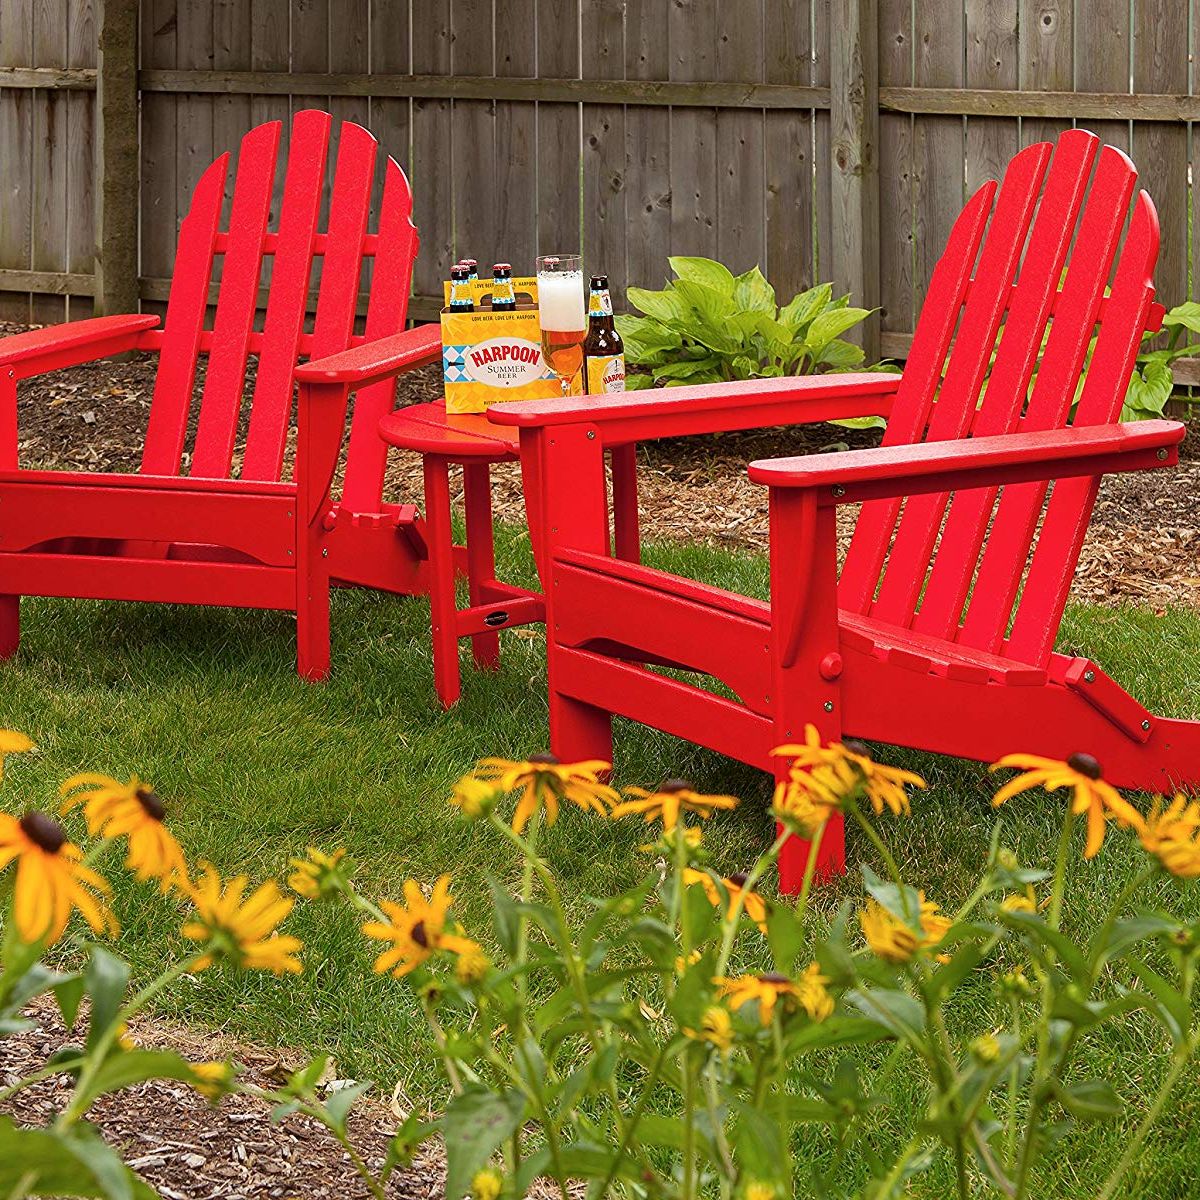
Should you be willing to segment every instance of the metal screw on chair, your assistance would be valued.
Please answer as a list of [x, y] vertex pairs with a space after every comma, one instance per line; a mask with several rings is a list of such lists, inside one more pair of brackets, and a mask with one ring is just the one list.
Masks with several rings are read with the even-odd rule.
[[587, 430], [586, 436], [588, 440], [594, 440], [596, 436], [595, 430]]
[[1168, 455], [1168, 451], [1164, 448], [1160, 448], [1157, 452], [1157, 459], [1160, 461], [1165, 461]]
[[1095, 672], [1092, 670], [1086, 670], [1083, 675], [1083, 680], [1088, 683], [1091, 683], [1095, 681]]
[[830, 713], [834, 710], [834, 705], [832, 701], [826, 701], [823, 706], [825, 712]]
[[1148, 732], [1151, 728], [1151, 723], [1148, 718], [1141, 721], [1141, 726], [1142, 730]]
[[834, 497], [839, 498], [845, 496], [845, 486], [838, 484], [840, 485], [833, 485], [831, 490]]

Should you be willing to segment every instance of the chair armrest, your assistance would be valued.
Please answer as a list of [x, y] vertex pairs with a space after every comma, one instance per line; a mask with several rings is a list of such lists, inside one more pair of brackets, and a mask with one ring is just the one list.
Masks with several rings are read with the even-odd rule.
[[296, 369], [295, 377], [301, 384], [339, 384], [354, 389], [392, 377], [410, 369], [437, 361], [442, 355], [441, 333], [439, 324], [426, 324], [383, 338], [363, 343], [341, 352], [302, 364]]
[[13, 378], [23, 379], [137, 348], [140, 335], [158, 325], [159, 317], [149, 314], [129, 314], [94, 318], [51, 326], [14, 335], [0, 339], [0, 369], [11, 370]]
[[898, 374], [871, 372], [751, 380], [605, 395], [504, 403], [489, 407], [488, 420], [524, 430], [569, 424], [595, 426], [604, 445], [768, 426], [889, 414], [892, 398], [901, 378]]
[[1178, 460], [1177, 448], [1186, 431], [1180, 422], [1153, 420], [1126, 424], [1113, 424], [891, 446], [840, 453], [756, 461], [748, 468], [751, 480], [775, 488], [820, 489], [819, 504], [851, 503], [874, 498], [995, 486], [1016, 482], [1086, 476], [1172, 465]]

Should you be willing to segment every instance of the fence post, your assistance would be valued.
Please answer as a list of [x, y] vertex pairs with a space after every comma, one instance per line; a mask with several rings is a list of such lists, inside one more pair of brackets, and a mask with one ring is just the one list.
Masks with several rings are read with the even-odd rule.
[[96, 258], [94, 304], [98, 315], [138, 311], [138, 229], [139, 173], [137, 51], [138, 0], [99, 0], [95, 154], [99, 179], [95, 194]]
[[[880, 296], [878, 141], [879, 117], [878, 86], [878, 31], [877, 0], [832, 0], [830, 18], [831, 125], [832, 267], [838, 286], [851, 293], [852, 303], [868, 308], [878, 307]], [[861, 328], [860, 342], [870, 363], [879, 358], [879, 318], [876, 313]]]

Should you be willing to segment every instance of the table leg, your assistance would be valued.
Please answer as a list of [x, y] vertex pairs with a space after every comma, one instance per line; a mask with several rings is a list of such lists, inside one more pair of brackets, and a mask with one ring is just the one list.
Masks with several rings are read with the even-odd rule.
[[638, 508], [636, 442], [611, 448], [615, 553], [617, 558], [636, 563], [640, 561], [640, 537]]
[[428, 552], [429, 586], [435, 690], [444, 708], [450, 708], [461, 695], [457, 634], [454, 559], [449, 486], [449, 461], [436, 455], [426, 455], [423, 460], [426, 537]]
[[[495, 579], [494, 538], [491, 503], [490, 468], [487, 463], [463, 463], [468, 573], [470, 603], [474, 606], [485, 602], [484, 587]], [[495, 670], [499, 667], [500, 652], [498, 632], [486, 632], [472, 635], [473, 659], [479, 668]]]

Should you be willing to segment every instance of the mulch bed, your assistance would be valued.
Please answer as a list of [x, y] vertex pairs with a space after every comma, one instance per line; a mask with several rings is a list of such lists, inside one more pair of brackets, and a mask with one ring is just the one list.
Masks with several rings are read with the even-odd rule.
[[[1100, 604], [1134, 600], [1160, 608], [1170, 603], [1200, 604], [1200, 440], [1194, 434], [1184, 444], [1178, 468], [1106, 477], [1073, 587], [1074, 599]], [[701, 541], [715, 546], [766, 549], [768, 534], [765, 490], [749, 482], [745, 468], [752, 459], [878, 444], [878, 432], [848, 430], [822, 425], [723, 434], [643, 445], [640, 476], [643, 529], [646, 537]], [[24, 383], [19, 390], [20, 459], [31, 466], [102, 470], [136, 470], [153, 390], [155, 362], [149, 356], [140, 361], [86, 365]], [[525, 519], [519, 469], [513, 464], [495, 469], [495, 507], [499, 518], [516, 522]], [[421, 467], [416, 455], [392, 454], [388, 472], [389, 499], [421, 500]], [[435, 365], [401, 377], [397, 394], [400, 405], [430, 401], [440, 396], [440, 368]], [[850, 508], [839, 510], [839, 532], [843, 545], [849, 540], [856, 514]], [[0, 335], [22, 328], [0, 323]]]

